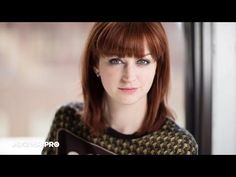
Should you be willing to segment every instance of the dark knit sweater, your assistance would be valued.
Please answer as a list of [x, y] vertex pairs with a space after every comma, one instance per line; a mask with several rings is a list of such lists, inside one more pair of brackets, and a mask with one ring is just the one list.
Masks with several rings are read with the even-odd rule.
[[[73, 151], [77, 154], [88, 154], [87, 149], [97, 148], [100, 155], [101, 154], [133, 155], [198, 155], [198, 146], [194, 138], [187, 130], [180, 127], [173, 121], [167, 118], [160, 130], [149, 133], [138, 137], [135, 135], [126, 135], [119, 132], [109, 127], [105, 133], [97, 137], [91, 136], [88, 127], [86, 127], [80, 118], [83, 110], [83, 103], [71, 103], [64, 106], [57, 110], [46, 141], [49, 142], [54, 142], [59, 141], [59, 133], [62, 129], [67, 135], [65, 136], [71, 136], [72, 141], [78, 141], [77, 145], [73, 145]], [[58, 147], [51, 147], [47, 146], [42, 149], [42, 154], [47, 155], [54, 154], [58, 154]], [[60, 142], [60, 146], [61, 145], [66, 142]], [[63, 153], [68, 154], [68, 151]], [[91, 152], [92, 155], [96, 153]]]

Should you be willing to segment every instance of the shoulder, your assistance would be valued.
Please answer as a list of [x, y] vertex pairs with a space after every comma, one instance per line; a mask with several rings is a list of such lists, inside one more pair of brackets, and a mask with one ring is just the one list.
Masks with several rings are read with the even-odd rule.
[[68, 103], [59, 107], [56, 111], [55, 115], [56, 121], [59, 121], [65, 119], [67, 116], [72, 117], [77, 116], [81, 116], [81, 115], [83, 111], [83, 103], [79, 102], [72, 102]]
[[72, 102], [65, 104], [59, 107], [56, 111], [53, 122], [53, 126], [58, 129], [60, 128], [64, 128], [69, 129], [73, 128], [73, 125], [79, 125], [81, 122], [81, 118], [83, 110], [83, 103], [81, 102]]
[[[58, 133], [61, 128], [66, 129], [72, 132], [76, 132], [78, 130], [83, 128], [84, 127], [82, 121], [81, 122], [81, 117], [83, 109], [83, 103], [76, 102], [72, 102], [61, 106], [57, 109], [51, 126], [46, 141], [49, 142], [53, 142], [58, 141]], [[56, 149], [57, 148], [48, 146], [43, 148], [42, 153], [43, 154], [47, 155], [48, 154], [56, 154]]]
[[69, 103], [68, 103], [59, 107], [56, 112], [56, 115], [65, 115], [78, 114], [82, 113], [83, 109], [83, 103], [81, 102], [71, 102]]
[[198, 145], [195, 139], [191, 133], [187, 130], [186, 129], [181, 127], [171, 119], [167, 119], [163, 126], [162, 127], [161, 131], [161, 135], [166, 138], [166, 140], [169, 144], [170, 149], [173, 154], [186, 155], [197, 155], [198, 153]]

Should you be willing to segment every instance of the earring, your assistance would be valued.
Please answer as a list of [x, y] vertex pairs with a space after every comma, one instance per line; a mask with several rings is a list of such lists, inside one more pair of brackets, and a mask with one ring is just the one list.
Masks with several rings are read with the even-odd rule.
[[99, 72], [96, 72], [96, 76], [99, 77], [100, 77]]

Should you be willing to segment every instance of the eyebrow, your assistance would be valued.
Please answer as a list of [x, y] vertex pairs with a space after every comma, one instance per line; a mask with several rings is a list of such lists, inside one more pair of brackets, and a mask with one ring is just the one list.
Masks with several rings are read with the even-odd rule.
[[151, 53], [147, 53], [148, 54], [144, 54], [142, 57], [138, 58], [138, 59], [146, 57], [150, 55], [152, 57]]
[[152, 54], [150, 53], [148, 53], [143, 56], [144, 57]]

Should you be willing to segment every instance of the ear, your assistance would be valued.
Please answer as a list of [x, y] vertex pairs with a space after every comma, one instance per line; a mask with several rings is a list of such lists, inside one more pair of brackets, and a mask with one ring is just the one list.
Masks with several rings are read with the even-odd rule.
[[95, 73], [97, 77], [101, 77], [100, 76], [98, 68], [94, 67], [93, 68]]
[[94, 66], [93, 69], [95, 73], [95, 74], [99, 73], [99, 72], [98, 68]]

